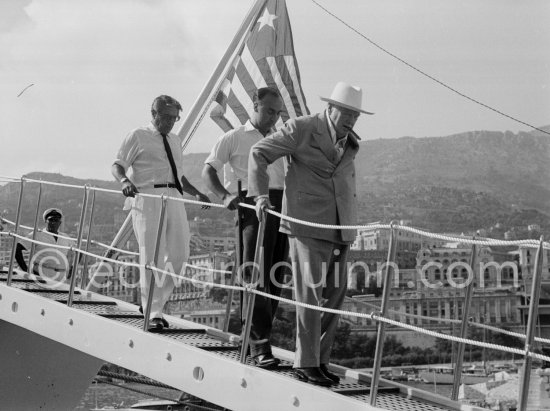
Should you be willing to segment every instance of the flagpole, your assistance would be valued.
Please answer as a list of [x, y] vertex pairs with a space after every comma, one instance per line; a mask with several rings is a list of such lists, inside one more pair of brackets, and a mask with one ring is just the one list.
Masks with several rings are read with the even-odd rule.
[[186, 140], [191, 129], [196, 119], [207, 102], [224, 71], [235, 51], [239, 49], [245, 39], [245, 35], [253, 23], [258, 19], [260, 11], [263, 9], [268, 0], [257, 0], [247, 14], [233, 39], [205, 86], [191, 108], [177, 134], [181, 137], [183, 142], [182, 149], [187, 144]]

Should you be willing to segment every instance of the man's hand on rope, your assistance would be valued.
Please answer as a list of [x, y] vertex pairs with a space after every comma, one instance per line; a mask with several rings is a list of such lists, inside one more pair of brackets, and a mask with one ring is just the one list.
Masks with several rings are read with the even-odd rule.
[[226, 194], [223, 198], [223, 203], [225, 207], [229, 210], [236, 210], [238, 206], [238, 204], [244, 201], [242, 197], [232, 194]]
[[121, 180], [122, 186], [122, 192], [124, 196], [129, 197], [135, 197], [135, 194], [139, 192], [138, 191], [135, 185], [126, 177]]
[[[207, 195], [200, 192], [194, 197], [199, 201], [205, 203], [211, 203], [211, 201]], [[203, 205], [202, 204], [201, 209], [208, 209], [211, 207], [207, 205]]]
[[257, 217], [259, 222], [262, 222], [264, 213], [265, 212], [269, 209], [274, 209], [274, 206], [272, 206], [268, 197], [264, 196], [259, 196], [261, 197], [256, 198], [256, 203], [255, 208]]

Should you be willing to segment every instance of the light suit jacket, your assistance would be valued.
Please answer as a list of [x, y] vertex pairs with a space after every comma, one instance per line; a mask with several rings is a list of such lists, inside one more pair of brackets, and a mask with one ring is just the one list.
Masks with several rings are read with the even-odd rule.
[[[357, 206], [354, 158], [359, 148], [357, 139], [352, 133], [348, 133], [348, 140], [342, 159], [338, 162], [337, 151], [331, 139], [324, 111], [323, 113], [288, 120], [283, 128], [255, 144], [250, 153], [248, 165], [249, 196], [268, 194], [267, 166], [281, 156], [287, 156], [288, 168], [285, 178], [285, 187], [282, 210], [283, 214], [305, 221], [331, 225], [355, 225], [357, 218]], [[349, 243], [355, 240], [357, 230], [334, 230], [307, 226], [282, 219], [280, 231], [290, 235], [321, 239], [338, 243]]]

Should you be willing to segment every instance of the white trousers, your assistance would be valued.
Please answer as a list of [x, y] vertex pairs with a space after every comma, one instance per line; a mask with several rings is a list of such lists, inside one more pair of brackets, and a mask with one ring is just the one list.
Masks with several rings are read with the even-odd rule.
[[[189, 244], [190, 234], [184, 202], [167, 199], [164, 221], [161, 231], [161, 236], [157, 263], [156, 267], [178, 275], [183, 275], [189, 255]], [[137, 194], [131, 209], [134, 232], [140, 248], [140, 264], [153, 264], [161, 209], [161, 200], [157, 198], [144, 197]], [[162, 273], [154, 272], [155, 284], [151, 306], [150, 318], [162, 318], [162, 311], [175, 286], [175, 278]], [[144, 313], [146, 312], [152, 271], [141, 268], [140, 273], [141, 299]], [[165, 188], [152, 188], [150, 189], [140, 189], [140, 193], [160, 195], [165, 194], [171, 197], [182, 198], [177, 189]]]

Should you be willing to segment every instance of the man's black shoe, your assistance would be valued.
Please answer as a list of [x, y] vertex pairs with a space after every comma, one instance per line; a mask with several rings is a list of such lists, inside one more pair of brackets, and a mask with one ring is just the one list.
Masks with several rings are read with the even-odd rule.
[[267, 353], [265, 354], [261, 354], [254, 357], [253, 357], [255, 365], [256, 366], [260, 368], [265, 368], [263, 369], [272, 368], [278, 366], [280, 362], [280, 360], [272, 355], [272, 353]]
[[333, 384], [333, 381], [325, 376], [322, 372], [319, 367], [308, 367], [304, 368], [295, 368], [294, 373], [297, 378], [302, 381], [322, 386], [329, 386]]
[[160, 318], [155, 318], [150, 320], [148, 328], [148, 331], [162, 331], [164, 327], [163, 324], [162, 319]]
[[340, 381], [340, 377], [337, 375], [331, 372], [325, 364], [321, 364], [319, 368], [320, 368], [321, 372], [328, 378], [334, 382], [332, 383], [338, 384]]
[[[162, 318], [161, 317], [162, 324], [164, 328], [169, 328], [169, 324], [166, 319]], [[141, 304], [139, 307], [139, 311], [142, 315], [143, 313], [143, 307]]]

